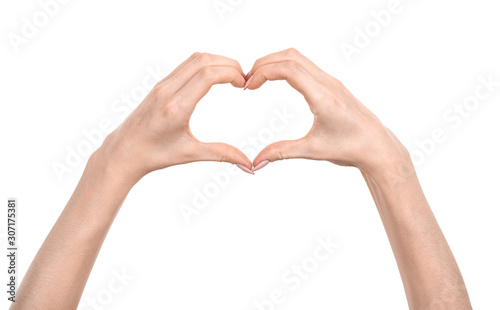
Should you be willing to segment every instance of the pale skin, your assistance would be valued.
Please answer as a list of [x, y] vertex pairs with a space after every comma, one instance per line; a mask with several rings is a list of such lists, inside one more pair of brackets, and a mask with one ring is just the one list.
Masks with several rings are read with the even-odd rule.
[[[157, 84], [135, 111], [112, 133], [107, 137], [103, 144], [90, 158], [77, 188], [37, 254], [23, 280], [11, 309], [76, 309], [87, 280], [106, 235], [130, 189], [145, 175], [152, 171], [195, 161], [222, 161], [238, 165], [244, 171], [252, 173], [277, 160], [296, 158], [329, 161], [336, 164], [358, 168], [365, 180], [376, 204], [398, 265], [410, 309], [472, 309], [459, 268], [421, 189], [408, 152], [392, 132], [388, 129], [336, 79], [326, 73], [293, 48], [258, 59], [249, 73], [245, 75], [237, 61], [225, 57], [203, 53], [194, 53], [168, 76]], [[234, 147], [223, 143], [201, 143], [190, 133], [189, 120], [197, 102], [216, 84], [229, 83], [238, 88], [258, 89], [268, 80], [285, 80], [304, 96], [314, 116], [313, 126], [307, 135], [298, 140], [277, 142], [266, 147], [252, 162], [240, 151]]]

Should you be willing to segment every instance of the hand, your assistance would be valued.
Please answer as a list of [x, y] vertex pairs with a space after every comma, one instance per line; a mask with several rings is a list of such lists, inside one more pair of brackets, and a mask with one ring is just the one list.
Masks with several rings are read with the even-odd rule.
[[241, 151], [230, 145], [222, 143], [203, 143], [197, 140], [192, 134], [189, 127], [189, 121], [197, 103], [210, 89], [213, 84], [230, 83], [235, 87], [242, 88], [245, 83], [244, 75], [240, 65], [237, 61], [225, 57], [204, 53], [195, 53], [181, 64], [170, 74], [156, 85], [143, 101], [119, 127], [106, 138], [103, 144], [97, 152], [100, 159], [106, 161], [106, 167], [113, 172], [119, 173], [121, 177], [130, 177], [135, 183], [146, 174], [152, 171], [175, 165], [198, 161], [216, 161], [227, 162], [235, 164], [243, 170], [251, 173], [252, 163]]
[[394, 135], [381, 123], [379, 119], [351, 94], [341, 82], [324, 72], [308, 59], [294, 49], [289, 49], [284, 51], [268, 55], [256, 61], [253, 67], [247, 76], [246, 89], [258, 89], [268, 80], [285, 80], [304, 96], [314, 116], [314, 123], [308, 134], [301, 139], [290, 141], [281, 141], [268, 146], [258, 154], [254, 161], [254, 172], [272, 161], [293, 158], [301, 158], [319, 160], [327, 160], [339, 165], [354, 166], [366, 172], [372, 171], [394, 163], [402, 158], [408, 159], [407, 151]]

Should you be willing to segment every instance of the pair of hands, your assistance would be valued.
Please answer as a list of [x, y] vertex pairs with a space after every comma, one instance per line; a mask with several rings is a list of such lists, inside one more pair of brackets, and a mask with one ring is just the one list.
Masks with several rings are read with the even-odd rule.
[[[246, 76], [237, 61], [220, 56], [195, 53], [155, 86], [145, 99], [117, 129], [108, 136], [102, 146], [94, 153], [73, 195], [37, 255], [24, 278], [12, 309], [76, 309], [90, 272], [108, 231], [128, 192], [137, 181], [151, 171], [194, 161], [223, 161], [232, 163], [251, 173], [273, 161], [291, 158], [327, 160], [336, 164], [354, 166], [361, 170], [378, 209], [396, 258], [406, 292], [410, 309], [472, 309], [461, 274], [451, 251], [428, 204], [412, 167], [408, 152], [391, 132], [337, 80], [324, 72], [295, 50], [291, 49], [260, 58]], [[314, 123], [308, 134], [299, 140], [277, 142], [264, 148], [252, 162], [237, 148], [223, 143], [202, 143], [193, 136], [189, 127], [189, 121], [196, 104], [214, 84], [229, 83], [238, 88], [259, 89], [267, 80], [284, 80], [304, 96], [314, 116]], [[401, 167], [407, 168], [403, 183], [398, 178]], [[54, 244], [62, 245], [54, 252]], [[55, 271], [64, 270], [64, 277]]]
[[[239, 63], [231, 58], [205, 53], [194, 53], [154, 87], [144, 100], [118, 128], [108, 136], [99, 151], [112, 160], [106, 163], [110, 170], [137, 181], [149, 172], [175, 165], [198, 161], [221, 161], [235, 164], [246, 172], [252, 173], [273, 161], [292, 158], [300, 158], [329, 161], [336, 164], [356, 167], [368, 174], [390, 167], [405, 157], [406, 150], [392, 133], [380, 122], [378, 118], [350, 93], [341, 82], [326, 73], [293, 48], [271, 54], [257, 60], [249, 73], [245, 75]], [[314, 115], [314, 122], [310, 131], [302, 139], [273, 143], [262, 150], [252, 162], [238, 149], [225, 143], [204, 143], [197, 140], [190, 131], [189, 121], [197, 103], [216, 84], [231, 83], [234, 87], [252, 90], [258, 89], [268, 80], [285, 80], [295, 89], [303, 95]]]

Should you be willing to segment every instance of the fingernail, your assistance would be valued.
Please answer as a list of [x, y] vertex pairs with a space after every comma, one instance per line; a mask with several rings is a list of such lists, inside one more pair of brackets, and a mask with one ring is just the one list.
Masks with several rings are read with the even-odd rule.
[[245, 172], [250, 174], [254, 175], [254, 172], [246, 167], [240, 164], [236, 164], [236, 166]]
[[242, 76], [241, 75], [243, 82], [244, 86], [246, 83], [246, 78]]
[[253, 77], [252, 75], [246, 82], [244, 86], [244, 90], [245, 90], [249, 87], [248, 86], [250, 83]]
[[249, 76], [250, 78], [252, 74], [250, 70], [245, 76], [245, 80], [249, 79]]
[[268, 160], [264, 160], [251, 170], [254, 172], [263, 168], [268, 164], [271, 162]]

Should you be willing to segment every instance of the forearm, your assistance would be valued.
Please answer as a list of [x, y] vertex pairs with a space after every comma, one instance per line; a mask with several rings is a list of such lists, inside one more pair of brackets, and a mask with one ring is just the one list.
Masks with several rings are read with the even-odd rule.
[[[470, 309], [467, 295], [464, 284], [455, 260], [423, 194], [407, 151], [392, 132], [366, 107], [338, 80], [324, 72], [296, 50], [290, 49], [258, 59], [250, 72], [244, 88], [257, 89], [266, 81], [283, 79], [304, 96], [314, 116], [314, 121], [311, 129], [305, 136], [297, 140], [279, 141], [268, 146], [258, 154], [254, 161], [254, 167], [260, 167], [274, 161], [291, 158], [302, 158], [318, 160], [327, 160], [338, 165], [358, 167], [362, 172], [376, 203], [399, 267], [411, 309]], [[409, 169], [399, 169], [406, 165]]]
[[391, 164], [393, 168], [386, 168], [384, 172], [380, 171], [372, 174], [362, 173], [374, 199], [386, 231], [399, 268], [410, 308], [415, 310], [432, 309], [471, 309], [467, 292], [459, 269], [452, 253], [424, 195], [409, 157], [403, 155]]
[[225, 57], [203, 53], [195, 53], [155, 86], [151, 92], [118, 128], [108, 135], [100, 148], [91, 156], [84, 173], [73, 195], [46, 239], [30, 267], [17, 294], [16, 300], [11, 309], [76, 309], [91, 270], [108, 231], [128, 192], [140, 178], [153, 171], [176, 165], [199, 161], [225, 161], [235, 164], [247, 172], [251, 172], [252, 164], [245, 154], [233, 146], [222, 143], [202, 143], [193, 136], [189, 127], [189, 120], [196, 104], [216, 84], [230, 83], [236, 87], [243, 88], [245, 80], [241, 66], [234, 60]]
[[10, 309], [76, 309], [89, 275], [105, 237], [122, 203], [131, 187], [131, 184], [126, 184], [111, 171], [98, 155], [94, 153], [88, 163], [78, 185], [68, 203], [44, 242], [28, 270], [19, 289], [16, 301]]

